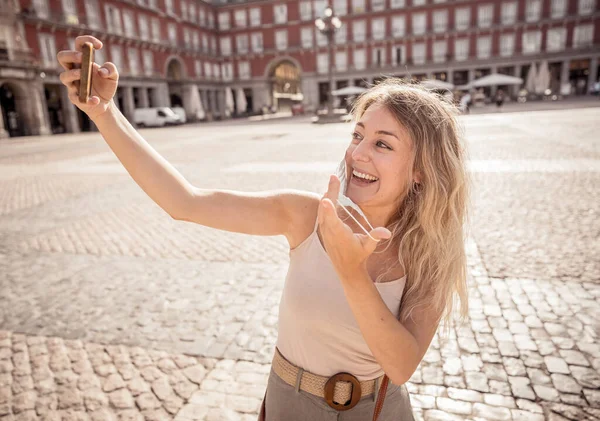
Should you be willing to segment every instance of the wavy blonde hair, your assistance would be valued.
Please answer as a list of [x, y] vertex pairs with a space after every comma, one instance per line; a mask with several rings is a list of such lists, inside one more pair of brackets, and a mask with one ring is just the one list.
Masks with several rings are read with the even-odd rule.
[[[409, 184], [404, 187], [405, 194], [399, 198], [398, 210], [386, 226], [393, 234], [387, 246], [398, 247], [399, 262], [405, 272], [407, 279], [400, 307], [399, 321], [406, 321], [417, 307], [431, 307], [439, 316], [437, 323], [443, 320], [447, 333], [450, 326], [456, 299], [460, 300], [460, 320], [465, 321], [468, 311], [467, 272], [465, 246], [469, 183], [466, 168], [466, 151], [461, 141], [462, 135], [456, 120], [456, 108], [439, 96], [413, 84], [408, 84], [399, 79], [390, 78], [371, 88], [360, 96], [354, 105], [352, 112], [355, 121], [359, 120], [368, 108], [374, 104], [384, 105], [408, 132], [412, 140], [414, 156], [413, 168], [409, 170]], [[345, 161], [341, 163], [338, 173], [344, 186], [346, 175]], [[420, 175], [420, 184], [413, 183], [413, 175], [416, 170]]]

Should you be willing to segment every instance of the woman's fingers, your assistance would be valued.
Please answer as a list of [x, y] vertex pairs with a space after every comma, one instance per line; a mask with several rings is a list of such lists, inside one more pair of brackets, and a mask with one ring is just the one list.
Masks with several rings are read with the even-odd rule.
[[81, 69], [73, 69], [75, 70], [70, 70], [63, 72], [59, 75], [60, 80], [63, 84], [67, 86], [75, 81], [80, 80], [81, 76]]
[[64, 50], [57, 53], [57, 58], [62, 67], [66, 70], [70, 70], [74, 68], [74, 64], [80, 64], [82, 60], [82, 53], [77, 51], [71, 50]]
[[75, 40], [75, 50], [80, 51], [81, 51], [84, 44], [84, 43], [88, 42], [92, 43], [94, 49], [101, 49], [103, 45], [101, 41], [94, 37], [89, 35], [85, 35], [81, 36], [78, 36]]
[[103, 78], [115, 80], [115, 81], [119, 79], [119, 75], [116, 67], [114, 63], [110, 62], [106, 62], [99, 68], [98, 72]]

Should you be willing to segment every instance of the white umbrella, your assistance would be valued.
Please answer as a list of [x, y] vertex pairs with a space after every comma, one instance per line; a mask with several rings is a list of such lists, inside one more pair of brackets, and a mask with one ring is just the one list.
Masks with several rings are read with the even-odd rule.
[[429, 79], [421, 82], [421, 85], [428, 89], [453, 90], [455, 86], [451, 83], [442, 81], [440, 80], [433, 79]]
[[517, 77], [494, 73], [475, 80], [469, 84], [472, 86], [477, 87], [495, 86], [502, 85], [519, 85], [523, 83], [523, 79]]
[[367, 89], [362, 87], [356, 86], [349, 86], [347, 87], [335, 90], [331, 92], [333, 96], [359, 95], [367, 90]]
[[247, 104], [246, 96], [245, 95], [242, 88], [238, 88], [237, 90], [237, 94], [236, 99], [237, 99], [236, 103], [237, 113], [240, 114], [246, 112]]
[[525, 88], [528, 92], [535, 92], [536, 88], [537, 70], [536, 65], [533, 61], [532, 63], [528, 73], [526, 81]]
[[536, 85], [536, 91], [535, 89], [536, 94], [542, 94], [549, 88], [551, 75], [549, 69], [547, 60], [543, 60], [538, 71]]
[[225, 99], [225, 111], [227, 116], [230, 116], [231, 114], [234, 110], [234, 102], [232, 89], [230, 87], [226, 88]]

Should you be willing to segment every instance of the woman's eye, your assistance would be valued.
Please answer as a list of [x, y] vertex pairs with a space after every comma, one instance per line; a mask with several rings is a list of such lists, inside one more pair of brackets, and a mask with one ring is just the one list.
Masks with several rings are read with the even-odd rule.
[[355, 131], [352, 135], [352, 138], [355, 139], [360, 139], [360, 134], [359, 134], [356, 132]]
[[388, 149], [391, 150], [391, 148], [383, 142], [382, 141], [378, 141], [377, 143], [378, 147], [379, 145], [383, 145], [383, 147]]

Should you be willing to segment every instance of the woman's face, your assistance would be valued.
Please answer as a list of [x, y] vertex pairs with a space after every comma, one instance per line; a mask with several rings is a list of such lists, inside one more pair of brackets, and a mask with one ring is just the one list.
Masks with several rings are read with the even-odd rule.
[[[384, 224], [390, 216], [394, 214], [401, 199], [405, 192], [409, 176], [409, 170], [413, 164], [413, 155], [412, 142], [406, 130], [383, 105], [374, 104], [369, 107], [356, 124], [352, 134], [352, 141], [345, 154], [347, 184], [346, 195], [360, 207], [367, 214], [371, 223]], [[369, 180], [364, 180], [365, 175]], [[371, 221], [372, 217], [377, 221]]]

